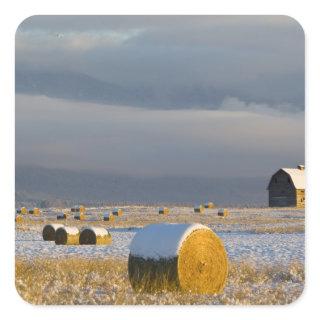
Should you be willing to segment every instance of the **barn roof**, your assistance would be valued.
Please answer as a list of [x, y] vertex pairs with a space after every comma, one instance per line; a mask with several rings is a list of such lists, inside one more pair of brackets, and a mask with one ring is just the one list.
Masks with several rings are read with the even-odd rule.
[[[294, 185], [295, 189], [305, 189], [305, 171], [304, 169], [294, 168], [282, 168], [275, 173], [276, 175], [279, 171], [283, 171], [288, 174], [291, 180], [293, 185]], [[269, 190], [269, 185], [268, 188]], [[270, 181], [271, 183], [271, 180]], [[270, 186], [270, 183], [269, 184]]]
[[292, 181], [292, 182], [296, 189], [305, 189], [305, 172], [304, 168], [303, 170], [296, 168], [282, 168], [282, 170], [286, 172], [290, 177]]

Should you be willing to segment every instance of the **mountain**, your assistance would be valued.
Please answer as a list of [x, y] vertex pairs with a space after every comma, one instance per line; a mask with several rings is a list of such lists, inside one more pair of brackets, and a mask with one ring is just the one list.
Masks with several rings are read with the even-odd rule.
[[179, 86], [167, 87], [165, 86], [156, 88], [150, 85], [134, 84], [125, 84], [120, 85], [100, 80], [82, 73], [66, 72], [24, 71], [18, 69], [16, 72], [16, 93], [39, 95], [43, 95], [54, 98], [59, 98], [85, 102], [91, 102], [105, 104], [122, 105], [151, 108], [174, 109], [181, 109], [199, 107], [207, 109], [215, 108], [223, 99], [228, 94], [220, 90], [218, 91], [211, 87], [197, 86]]
[[52, 206], [68, 206], [79, 202], [89, 205], [116, 204], [186, 204], [191, 205], [208, 201], [213, 201], [221, 206], [265, 206], [267, 202], [267, 195], [266, 186], [268, 181], [268, 177], [247, 178], [243, 177], [221, 178], [187, 177], [179, 177], [175, 176], [143, 178], [82, 171], [81, 172], [59, 169], [50, 169], [39, 167], [32, 167], [22, 166], [16, 168], [16, 207], [23, 205], [30, 206], [36, 205], [41, 207]]

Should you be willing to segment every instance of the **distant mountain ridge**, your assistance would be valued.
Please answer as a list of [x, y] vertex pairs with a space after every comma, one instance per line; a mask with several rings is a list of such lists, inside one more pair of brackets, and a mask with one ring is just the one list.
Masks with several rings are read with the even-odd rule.
[[139, 178], [135, 177], [95, 173], [83, 171], [79, 172], [61, 169], [48, 169], [40, 167], [32, 167], [22, 166], [16, 168], [16, 207], [23, 205], [30, 206], [36, 205], [41, 207], [52, 206], [67, 206], [79, 202], [92, 205], [112, 204], [180, 204], [191, 205], [208, 201], [213, 201], [222, 206], [267, 206], [267, 193], [266, 189], [268, 177], [245, 178], [241, 177], [223, 178], [181, 177], [170, 176], [166, 177]]

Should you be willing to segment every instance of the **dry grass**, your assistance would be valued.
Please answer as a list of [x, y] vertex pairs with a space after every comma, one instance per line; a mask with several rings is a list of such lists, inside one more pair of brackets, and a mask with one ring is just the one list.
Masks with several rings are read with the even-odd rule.
[[70, 258], [61, 260], [45, 260], [41, 259], [30, 261], [16, 259], [16, 288], [20, 295], [27, 301], [34, 304], [164, 304], [287, 304], [298, 298], [303, 290], [304, 280], [304, 265], [297, 263], [289, 267], [271, 266], [258, 269], [249, 263], [231, 263], [227, 286], [223, 294], [215, 295], [201, 295], [163, 292], [158, 294], [137, 294], [133, 292], [129, 283], [127, 272], [127, 262], [123, 260], [88, 260], [77, 258]]

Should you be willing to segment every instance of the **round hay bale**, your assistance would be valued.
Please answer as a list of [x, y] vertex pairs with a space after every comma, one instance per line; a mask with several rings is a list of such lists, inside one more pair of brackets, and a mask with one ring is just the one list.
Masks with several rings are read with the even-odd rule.
[[169, 208], [165, 207], [161, 207], [160, 209], [159, 207], [159, 214], [164, 214], [165, 215], [169, 214]]
[[208, 202], [203, 206], [208, 209], [212, 209], [216, 207], [214, 203], [212, 202]]
[[36, 207], [34, 208], [29, 210], [29, 214], [38, 215], [40, 215], [40, 209]]
[[153, 224], [147, 226], [137, 233], [131, 243], [128, 264], [129, 279], [132, 287], [136, 292], [142, 292], [151, 293], [164, 291], [178, 291], [202, 294], [214, 294], [222, 292], [225, 286], [228, 272], [228, 264], [227, 255], [223, 243], [215, 233], [207, 227], [200, 224]]
[[82, 245], [107, 245], [112, 243], [112, 238], [110, 234], [106, 229], [99, 227], [87, 227], [83, 229], [82, 230], [80, 234], [79, 243]]
[[227, 209], [222, 209], [222, 208], [218, 210], [218, 216], [225, 217], [227, 217], [229, 214], [229, 210]]
[[76, 212], [74, 215], [74, 219], [77, 220], [85, 220], [85, 215], [81, 212]]
[[47, 224], [49, 225], [45, 225], [42, 232], [43, 240], [46, 241], [55, 241], [56, 232], [58, 228], [63, 227], [63, 225], [61, 224]]
[[204, 209], [205, 209], [203, 205], [196, 205], [194, 208], [194, 212], [197, 213], [204, 213]]
[[77, 227], [70, 227], [62, 226], [56, 230], [55, 243], [58, 245], [78, 245], [79, 243], [79, 237], [80, 233]]
[[21, 207], [20, 212], [22, 214], [27, 214], [28, 213], [28, 209], [25, 207]]
[[106, 221], [110, 221], [110, 222], [115, 220], [115, 217], [112, 213], [106, 212], [103, 214], [103, 220]]
[[59, 212], [57, 215], [57, 220], [66, 220], [67, 218], [67, 214], [64, 212]]
[[23, 222], [23, 218], [22, 215], [17, 215], [15, 218], [15, 222], [18, 223], [19, 223]]
[[123, 214], [123, 210], [118, 208], [115, 208], [112, 213], [113, 215], [118, 216], [122, 216]]

